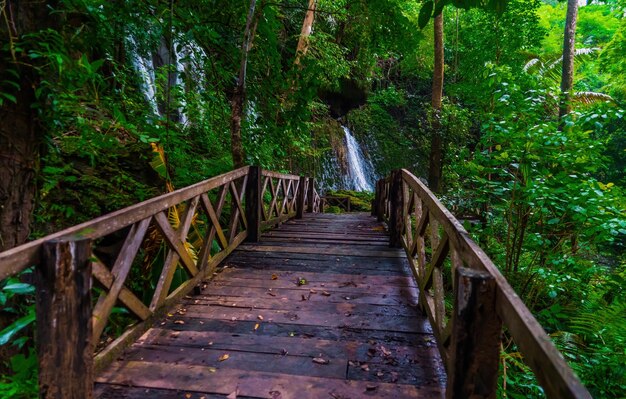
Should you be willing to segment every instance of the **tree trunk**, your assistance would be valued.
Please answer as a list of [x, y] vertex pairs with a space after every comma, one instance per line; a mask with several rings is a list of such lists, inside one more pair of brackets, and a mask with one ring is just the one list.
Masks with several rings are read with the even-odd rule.
[[[49, 9], [49, 1], [43, 0], [22, 1], [18, 0], [8, 0], [2, 10], [2, 17], [4, 22], [0, 24], [0, 36], [9, 43], [9, 51], [0, 51], [0, 82], [7, 80], [18, 84], [21, 88], [17, 90], [8, 85], [0, 85], [0, 91], [16, 98], [14, 102], [3, 96], [4, 103], [0, 108], [0, 251], [6, 250], [25, 242], [29, 235], [30, 222], [36, 195], [36, 175], [39, 164], [39, 150], [43, 136], [43, 128], [39, 120], [37, 107], [32, 107], [37, 101], [34, 90], [39, 87], [39, 76], [32, 66], [33, 61], [25, 57], [26, 51], [14, 51], [14, 45], [23, 35], [36, 32], [49, 26], [50, 17], [48, 13]], [[11, 72], [17, 72], [20, 77], [15, 77]]]
[[245, 28], [241, 52], [242, 56], [237, 83], [231, 99], [231, 147], [234, 167], [237, 168], [244, 166], [245, 160], [241, 131], [241, 126], [244, 110], [244, 105], [246, 92], [245, 88], [247, 69], [248, 54], [251, 47], [252, 38], [256, 29], [258, 18], [255, 21], [256, 0], [251, 0]]
[[432, 90], [432, 106], [434, 113], [433, 118], [429, 169], [429, 185], [431, 190], [436, 193], [441, 192], [442, 168], [442, 159], [443, 155], [442, 144], [440, 116], [442, 104], [444, 73], [444, 56], [443, 33], [443, 12], [434, 18], [434, 68]]
[[573, 86], [575, 47], [575, 39], [576, 25], [578, 10], [578, 4], [577, 0], [568, 0], [563, 47], [562, 77], [561, 82], [561, 95], [559, 109], [559, 125], [561, 130], [563, 126], [562, 118], [571, 111], [571, 93]]
[[296, 57], [294, 63], [296, 65], [300, 65], [300, 61], [301, 57], [305, 55], [308, 49], [309, 42], [309, 38], [311, 34], [314, 21], [316, 8], [317, 0], [309, 0], [309, 4], [302, 27], [296, 51]]

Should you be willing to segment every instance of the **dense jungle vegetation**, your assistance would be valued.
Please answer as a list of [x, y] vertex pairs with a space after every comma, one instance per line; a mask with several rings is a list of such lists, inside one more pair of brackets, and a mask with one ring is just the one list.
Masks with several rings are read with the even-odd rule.
[[[626, 185], [626, 1], [509, 0], [504, 8], [501, 2], [429, 0], [32, 0], [0, 0], [0, 251], [106, 213], [251, 163], [273, 170], [322, 176], [330, 158], [342, 158], [343, 125], [349, 126], [371, 158], [378, 177], [403, 166], [428, 180], [432, 188], [498, 265], [595, 398], [626, 398]], [[34, 289], [26, 275], [0, 282], [0, 397], [36, 397], [36, 358], [34, 354]], [[514, 344], [505, 337], [501, 357], [500, 397], [519, 398], [544, 396]], [[575, 24], [570, 48], [563, 35]], [[123, 320], [109, 328], [124, 329]]]

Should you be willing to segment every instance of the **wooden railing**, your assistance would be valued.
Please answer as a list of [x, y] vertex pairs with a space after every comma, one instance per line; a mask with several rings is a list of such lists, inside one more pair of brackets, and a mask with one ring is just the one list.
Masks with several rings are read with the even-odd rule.
[[347, 212], [351, 212], [351, 197], [327, 196], [321, 196], [321, 203], [320, 212], [324, 212], [326, 206], [336, 206], [342, 209]]
[[[134, 341], [182, 297], [215, 271], [216, 266], [243, 241], [258, 241], [262, 229], [277, 225], [293, 217], [302, 217], [303, 212], [319, 212], [320, 199], [311, 178], [265, 171], [257, 167], [244, 167], [233, 171], [109, 214], [4, 252], [0, 253], [0, 281], [35, 265], [37, 292], [37, 327], [40, 370], [40, 389], [43, 397], [90, 397], [94, 371], [114, 359], [127, 344]], [[114, 307], [121, 304], [139, 321], [106, 346], [101, 339]], [[149, 298], [141, 298], [126, 281], [133, 270], [156, 268], [159, 276]], [[91, 299], [91, 277], [102, 290], [93, 307]], [[104, 347], [96, 354], [94, 363], [93, 355], [95, 347]]]
[[[589, 393], [573, 373], [546, 333], [491, 260], [471, 238], [462, 226], [417, 177], [403, 169], [392, 173], [390, 177], [377, 182], [372, 214], [387, 222], [390, 233], [390, 246], [404, 248], [413, 274], [419, 286], [420, 307], [425, 311], [431, 323], [441, 356], [448, 372], [447, 398], [495, 398], [499, 366], [500, 344], [503, 325], [516, 343], [549, 398], [591, 398]], [[446, 310], [446, 296], [453, 305]]]

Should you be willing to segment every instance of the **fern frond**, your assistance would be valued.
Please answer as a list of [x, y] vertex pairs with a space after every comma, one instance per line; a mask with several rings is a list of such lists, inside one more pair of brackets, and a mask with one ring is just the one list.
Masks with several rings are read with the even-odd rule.
[[609, 95], [600, 92], [582, 91], [573, 93], [572, 97], [572, 101], [588, 105], [600, 102], [606, 102], [604, 101], [614, 102], [614, 99]]
[[534, 58], [529, 61], [524, 65], [523, 70], [524, 72], [528, 72], [531, 68], [540, 63], [540, 59], [538, 58]]

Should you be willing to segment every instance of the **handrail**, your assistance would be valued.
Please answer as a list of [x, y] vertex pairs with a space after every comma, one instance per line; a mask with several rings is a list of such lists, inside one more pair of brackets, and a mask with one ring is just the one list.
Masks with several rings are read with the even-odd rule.
[[330, 205], [334, 203], [337, 206], [344, 209], [347, 212], [351, 212], [351, 197], [331, 196], [322, 196], [321, 199], [321, 208], [323, 213], [326, 205]]
[[[465, 229], [422, 182], [407, 170], [394, 171], [389, 178], [377, 181], [374, 212], [380, 220], [387, 221], [391, 235], [390, 245], [404, 248], [412, 271], [420, 289], [420, 305], [427, 315], [433, 328], [441, 355], [448, 371], [448, 397], [470, 397], [469, 391], [482, 389], [495, 392], [497, 377], [501, 328], [504, 323], [549, 398], [592, 398], [578, 379], [532, 314], [485, 252], [473, 241]], [[450, 317], [445, 312], [445, 277], [444, 268], [448, 254], [452, 281], [447, 283], [454, 289], [454, 306]], [[430, 226], [430, 235], [426, 234]], [[463, 319], [469, 315], [470, 320]]]
[[[262, 229], [274, 226], [303, 213], [318, 211], [320, 201], [312, 178], [266, 171], [254, 166], [247, 166], [117, 211], [0, 253], [0, 281], [36, 265], [37, 311], [38, 327], [41, 336], [54, 337], [54, 330], [61, 342], [39, 342], [40, 384], [42, 388], [56, 385], [60, 389], [93, 374], [94, 362], [91, 356], [101, 337], [115, 304], [120, 302], [140, 321], [95, 355], [95, 368], [99, 369], [115, 358], [127, 344], [136, 340], [157, 319], [205, 278], [211, 276], [218, 264], [245, 240], [257, 242]], [[163, 248], [162, 267], [150, 303], [144, 303], [125, 282], [134, 266], [146, 260], [140, 250], [150, 252], [150, 247]], [[108, 257], [96, 248], [99, 239], [116, 237], [120, 250]], [[90, 295], [92, 277], [104, 290], [92, 309]], [[73, 359], [72, 370], [58, 374], [59, 357]], [[76, 320], [76, 313], [64, 313], [67, 304], [74, 304], [86, 320]], [[185, 281], [176, 287], [172, 284], [177, 270], [182, 270]], [[78, 335], [66, 334], [63, 329], [80, 331]], [[82, 392], [71, 397], [88, 397], [90, 393]], [[60, 320], [66, 320], [68, 325], [58, 325]], [[76, 362], [85, 366], [76, 368]]]

